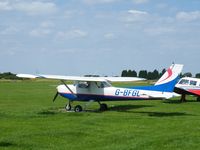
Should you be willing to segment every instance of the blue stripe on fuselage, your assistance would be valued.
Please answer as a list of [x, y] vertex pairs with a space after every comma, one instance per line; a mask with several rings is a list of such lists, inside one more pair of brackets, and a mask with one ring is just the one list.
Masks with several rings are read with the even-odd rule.
[[135, 89], [146, 90], [153, 91], [168, 92], [173, 92], [174, 88], [176, 84], [179, 79], [179, 75], [178, 77], [171, 81], [167, 83], [158, 85], [146, 86], [142, 86], [128, 87], [127, 88]]
[[121, 100], [136, 100], [147, 99], [149, 98], [140, 97], [120, 96], [112, 96], [106, 95], [86, 94], [77, 94], [76, 97], [72, 94], [70, 93], [58, 93], [62, 96], [73, 101], [73, 100], [76, 101], [76, 100], [81, 101], [87, 101], [91, 100], [102, 101], [107, 101], [114, 100], [112, 101], [116, 100], [114, 101]]

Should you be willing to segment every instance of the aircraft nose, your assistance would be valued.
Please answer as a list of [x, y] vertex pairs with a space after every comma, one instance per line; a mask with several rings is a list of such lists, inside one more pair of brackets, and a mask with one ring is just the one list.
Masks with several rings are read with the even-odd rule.
[[58, 85], [56, 88], [58, 92], [59, 93], [60, 93], [64, 92], [65, 86], [63, 85]]
[[53, 99], [53, 103], [55, 101], [58, 96], [61, 92], [61, 88], [62, 88], [60, 85], [56, 87], [57, 91]]

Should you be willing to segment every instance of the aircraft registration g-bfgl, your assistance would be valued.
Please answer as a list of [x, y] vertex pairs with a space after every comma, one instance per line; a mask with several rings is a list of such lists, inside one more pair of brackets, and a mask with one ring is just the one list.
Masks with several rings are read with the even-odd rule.
[[[179, 78], [179, 74], [181, 73], [183, 66], [182, 64], [172, 64], [169, 68], [155, 84], [151, 86], [129, 87], [125, 88], [119, 87], [113, 87], [109, 82], [119, 82], [117, 81], [123, 82], [132, 81], [145, 80], [140, 78], [118, 77], [85, 77], [69, 76], [47, 75], [41, 75], [21, 74], [17, 74], [18, 77], [27, 78], [37, 78], [54, 79], [61, 80], [62, 85], [57, 86], [57, 92], [53, 100], [54, 102], [58, 95], [60, 95], [69, 100], [68, 104], [64, 107], [68, 111], [72, 109], [71, 102], [76, 101], [94, 101], [98, 102], [100, 106], [100, 110], [106, 110], [108, 106], [104, 103], [99, 103], [102, 101], [110, 101], [121, 100], [119, 101], [128, 100], [137, 100], [160, 99], [168, 99], [174, 97], [175, 95], [173, 91], [174, 87], [177, 82]], [[78, 112], [82, 111], [82, 106], [78, 105], [74, 107], [74, 112]], [[74, 84], [66, 84], [65, 81], [74, 81]]]
[[179, 82], [175, 85], [175, 87], [174, 91], [177, 93], [183, 95], [181, 96], [181, 100], [182, 102], [187, 100], [185, 98], [186, 96], [187, 95], [192, 95], [197, 96], [197, 101], [200, 101], [200, 79], [189, 77], [185, 77], [181, 78]]

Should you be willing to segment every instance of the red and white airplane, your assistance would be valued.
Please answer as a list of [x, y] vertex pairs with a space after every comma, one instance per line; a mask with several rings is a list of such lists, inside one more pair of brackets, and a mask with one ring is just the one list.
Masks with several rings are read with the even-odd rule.
[[[106, 110], [107, 106], [105, 103], [101, 104], [100, 101], [110, 101], [137, 100], [160, 99], [169, 99], [178, 94], [173, 93], [174, 87], [178, 80], [183, 67], [183, 65], [179, 64], [172, 64], [169, 68], [159, 80], [152, 86], [129, 87], [125, 88], [119, 87], [113, 87], [109, 82], [123, 82], [132, 81], [145, 80], [140, 78], [118, 77], [85, 77], [69, 76], [47, 75], [39, 75], [21, 74], [17, 74], [18, 77], [27, 78], [39, 78], [54, 79], [61, 80], [62, 85], [57, 86], [57, 92], [53, 100], [54, 102], [58, 94], [65, 98], [67, 98], [70, 102], [65, 106], [66, 110], [72, 110], [71, 102], [76, 101], [94, 101], [98, 102], [100, 106], [100, 110]], [[78, 105], [73, 108], [77, 112], [82, 111], [82, 106]], [[74, 81], [74, 84], [66, 84], [65, 81]]]
[[186, 95], [192, 95], [197, 96], [197, 101], [200, 101], [200, 79], [196, 78], [188, 77], [184, 77], [179, 80], [179, 81], [175, 86], [174, 92], [175, 92], [182, 95], [181, 97], [181, 101], [185, 101], [186, 99], [185, 100]]

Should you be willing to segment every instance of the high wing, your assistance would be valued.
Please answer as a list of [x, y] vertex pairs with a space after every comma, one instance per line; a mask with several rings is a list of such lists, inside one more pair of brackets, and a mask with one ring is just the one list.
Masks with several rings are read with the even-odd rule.
[[104, 79], [110, 82], [127, 82], [140, 81], [145, 80], [147, 79], [135, 77], [98, 77]]
[[34, 79], [35, 78], [52, 79], [62, 80], [71, 81], [88, 81], [103, 82], [103, 81], [108, 82], [127, 82], [140, 81], [145, 80], [144, 78], [130, 77], [89, 77], [73, 76], [69, 76], [53, 75], [40, 75], [24, 74], [18, 74], [15, 76], [22, 78], [30, 78]]

